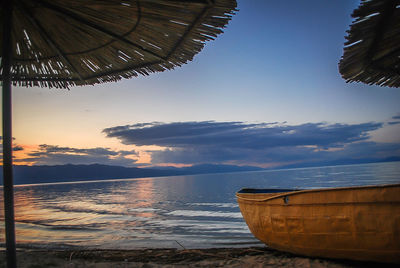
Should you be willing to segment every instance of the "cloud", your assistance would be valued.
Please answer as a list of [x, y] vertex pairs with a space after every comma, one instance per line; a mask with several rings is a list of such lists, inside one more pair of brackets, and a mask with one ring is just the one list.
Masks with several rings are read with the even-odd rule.
[[107, 137], [113, 137], [119, 139], [123, 144], [140, 146], [147, 145], [156, 145], [166, 148], [162, 150], [156, 150], [150, 151], [153, 164], [166, 163], [187, 164], [210, 163], [225, 163], [246, 164], [250, 163], [262, 165], [270, 163], [315, 162], [323, 160], [329, 161], [340, 158], [357, 157], [369, 157], [373, 154], [385, 156], [399, 155], [397, 143], [387, 146], [369, 141], [370, 133], [383, 127], [384, 123], [340, 124], [312, 123], [297, 125], [282, 125], [275, 123], [267, 123], [249, 124], [241, 122], [222, 122], [204, 121], [202, 122], [186, 122], [164, 123], [156, 122], [112, 127], [103, 130]]
[[[23, 147], [17, 144], [14, 144], [12, 148], [12, 151], [16, 152], [17, 151], [23, 151], [24, 149]], [[0, 149], [0, 155], [1, 153], [0, 159], [2, 159], [3, 147], [1, 144]], [[0, 139], [1, 141], [1, 136]]]
[[[3, 138], [2, 137], [1, 135], [0, 138], [1, 142]], [[13, 140], [15, 140], [14, 136], [12, 139]]]
[[22, 146], [16, 145], [13, 147], [13, 151], [23, 151], [24, 149]]
[[[395, 125], [400, 124], [400, 121], [391, 121], [387, 123], [390, 125]], [[391, 119], [396, 120], [400, 120], [400, 113], [396, 115], [391, 118]]]
[[[343, 124], [309, 123], [297, 125], [289, 125], [285, 123], [254, 123], [201, 121], [202, 122], [183, 122], [165, 123], [157, 122], [111, 127], [103, 130], [107, 137], [119, 139], [125, 145], [147, 146], [154, 145], [162, 148], [158, 150], [146, 151], [151, 157], [151, 164], [201, 164], [206, 163], [268, 166], [283, 166], [292, 164], [333, 163], [342, 159], [351, 161], [355, 159], [383, 159], [391, 157], [400, 157], [400, 143], [392, 142], [375, 142], [370, 138], [373, 131], [389, 128], [391, 124], [371, 122], [356, 124]], [[24, 150], [20, 156], [14, 159], [14, 163], [29, 163], [39, 165], [78, 164], [92, 164], [96, 163], [109, 165], [138, 166], [139, 153], [134, 150], [113, 150], [105, 147], [87, 148], [77, 148], [43, 144], [38, 146], [36, 150]], [[15, 145], [14, 151], [23, 150], [23, 146]]]
[[40, 156], [52, 154], [68, 154], [77, 155], [108, 156], [114, 156], [118, 154], [117, 152], [110, 150], [107, 148], [102, 148], [100, 147], [88, 149], [83, 149], [67, 147], [61, 147], [53, 145], [42, 144], [41, 146], [40, 144], [38, 150], [33, 153], [29, 154], [32, 156]]
[[294, 126], [270, 124], [266, 123], [256, 124], [247, 124], [240, 122], [220, 122], [206, 121], [202, 122], [154, 123], [148, 123], [115, 127], [109, 128], [103, 130], [107, 137], [114, 137], [119, 139], [123, 144], [146, 145], [158, 145], [158, 146], [179, 148], [213, 146], [228, 148], [264, 149], [266, 148], [286, 146], [309, 146], [336, 147], [346, 143], [365, 140], [369, 138], [369, 132], [381, 128], [383, 123], [369, 123], [353, 125], [339, 124], [330, 125], [322, 123], [311, 123]]
[[133, 150], [131, 151], [115, 151], [108, 148], [96, 147], [98, 148], [81, 148], [63, 147], [52, 145], [43, 144], [39, 145], [38, 149], [28, 153], [26, 158], [15, 160], [17, 162], [29, 162], [38, 165], [44, 165], [73, 164], [92, 164], [96, 163], [101, 164], [115, 165], [134, 166], [134, 164], [137, 160], [127, 157], [128, 156], [137, 156], [137, 152]]
[[392, 119], [399, 120], [400, 120], [400, 114], [393, 116]]
[[310, 147], [300, 147], [296, 146], [292, 147], [288, 146], [284, 147], [274, 147], [269, 149], [261, 150], [238, 149], [234, 150], [224, 149], [209, 149], [205, 148], [197, 149], [169, 149], [161, 151], [152, 151], [153, 164], [162, 163], [181, 163], [185, 164], [202, 163], [219, 163], [244, 164], [251, 163], [262, 166], [268, 164], [277, 164], [282, 165], [286, 163], [319, 163], [324, 162], [328, 163], [342, 159], [382, 159], [394, 156], [400, 156], [400, 144], [384, 144], [372, 142], [359, 142], [346, 145], [339, 149], [335, 150], [321, 150]]

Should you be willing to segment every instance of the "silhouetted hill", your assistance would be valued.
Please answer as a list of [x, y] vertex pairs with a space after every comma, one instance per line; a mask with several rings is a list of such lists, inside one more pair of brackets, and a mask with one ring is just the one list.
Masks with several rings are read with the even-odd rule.
[[182, 168], [181, 167], [181, 171], [185, 172], [185, 174], [195, 174], [214, 173], [221, 173], [234, 172], [251, 171], [262, 170], [262, 168], [255, 167], [251, 166], [245, 166], [225, 165], [224, 165], [202, 164], [204, 165], [195, 165], [190, 167]]
[[[220, 165], [208, 164], [180, 168], [170, 167], [137, 168], [133, 167], [111, 166], [98, 164], [86, 165], [76, 165], [68, 164], [66, 165], [44, 166], [14, 166], [14, 184], [21, 184], [47, 183], [56, 182], [69, 182], [87, 180], [101, 180], [112, 179], [133, 178], [156, 177], [183, 175], [188, 175], [212, 173], [217, 173], [238, 172], [263, 170], [262, 168], [250, 166]], [[326, 166], [330, 166], [352, 164], [358, 164], [380, 162], [385, 162], [400, 161], [400, 157], [392, 157], [384, 159], [344, 159], [327, 162], [316, 162], [312, 163], [288, 165], [279, 169], [292, 168]], [[2, 174], [0, 171], [0, 179], [2, 183]]]
[[[14, 184], [21, 184], [45, 183], [56, 182], [77, 181], [88, 180], [101, 180], [110, 179], [133, 178], [154, 177], [198, 174], [246, 171], [261, 170], [261, 168], [249, 166], [245, 167], [229, 165], [203, 165], [181, 168], [172, 168], [168, 167], [164, 168], [140, 168], [102, 165], [98, 164], [86, 165], [76, 165], [68, 164], [66, 165], [44, 166], [14, 166]], [[2, 173], [0, 176], [2, 181]]]
[[279, 167], [279, 169], [298, 168], [314, 167], [329, 166], [345, 165], [360, 164], [376, 163], [389, 162], [393, 162], [400, 161], [400, 157], [394, 156], [381, 159], [383, 158], [374, 158], [352, 159], [341, 159], [330, 161], [313, 162], [301, 163], [294, 164], [282, 166]]

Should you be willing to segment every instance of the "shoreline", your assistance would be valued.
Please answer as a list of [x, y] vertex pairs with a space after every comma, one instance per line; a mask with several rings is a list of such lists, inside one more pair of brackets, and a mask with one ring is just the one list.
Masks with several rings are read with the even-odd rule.
[[[345, 268], [354, 267], [358, 268], [365, 267], [393, 267], [389, 264], [384, 264], [343, 260], [337, 260], [317, 258], [311, 258], [278, 251], [265, 247], [253, 247], [249, 248], [219, 248], [197, 249], [182, 249], [184, 250], [170, 248], [121, 250], [85, 250], [81, 249], [77, 250], [55, 250], [17, 249], [18, 267], [24, 268], [25, 267], [288, 267]], [[5, 250], [0, 250], [0, 262], [5, 266]]]

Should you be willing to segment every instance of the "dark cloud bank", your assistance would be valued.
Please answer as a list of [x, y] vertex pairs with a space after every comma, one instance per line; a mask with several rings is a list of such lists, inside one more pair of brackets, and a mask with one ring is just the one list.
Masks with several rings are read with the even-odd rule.
[[393, 115], [392, 120], [395, 120], [387, 123], [390, 125], [395, 125], [400, 124], [400, 114], [395, 116], [394, 117]]
[[[337, 124], [311, 123], [293, 126], [274, 123], [247, 124], [240, 122], [219, 122], [207, 121], [205, 122], [149, 123], [112, 127], [103, 130], [107, 137], [119, 139], [123, 144], [140, 146], [153, 145], [164, 147], [163, 150], [150, 151], [153, 165], [162, 163], [189, 164], [194, 166], [183, 168], [135, 168], [137, 151], [115, 151], [108, 148], [88, 148], [84, 149], [41, 144], [36, 151], [29, 152], [27, 158], [14, 161], [30, 162], [35, 166], [15, 166], [16, 184], [78, 180], [147, 177], [257, 170], [254, 166], [281, 168], [363, 163], [386, 161], [400, 161], [400, 143], [378, 143], [370, 140], [370, 133], [383, 127], [385, 123]], [[14, 151], [23, 150], [22, 146], [15, 146]]]
[[[274, 123], [261, 123], [225, 122], [203, 121], [205, 122], [146, 123], [108, 128], [103, 130], [106, 137], [119, 139], [122, 144], [139, 146], [154, 145], [164, 147], [164, 149], [150, 151], [153, 165], [164, 163], [198, 165], [206, 164], [271, 167], [296, 167], [362, 163], [395, 160], [400, 160], [400, 143], [378, 143], [370, 140], [370, 133], [381, 128], [386, 124], [373, 122], [358, 124], [338, 124], [310, 123], [298, 125], [290, 125]], [[27, 153], [26, 159], [15, 159], [15, 163], [26, 162], [36, 165], [62, 165], [66, 164], [83, 165], [97, 164], [130, 167], [135, 167], [138, 155], [136, 151], [115, 151], [108, 148], [89, 148], [85, 149], [42, 144], [35, 151]], [[22, 146], [15, 146], [14, 151], [23, 150]], [[397, 115], [391, 119], [397, 119]]]
[[130, 151], [114, 151], [108, 148], [100, 148], [102, 147], [85, 149], [66, 147], [61, 147], [53, 145], [41, 144], [37, 150], [29, 153], [27, 158], [16, 160], [17, 161], [34, 163], [36, 165], [53, 165], [74, 164], [93, 164], [98, 163], [111, 165], [132, 166], [134, 165], [136, 160], [126, 157], [129, 156], [136, 156], [137, 154], [134, 150]]
[[339, 163], [343, 164], [350, 163], [380, 161], [390, 158], [395, 159], [400, 156], [400, 144], [375, 143], [369, 140], [371, 131], [382, 128], [384, 124], [372, 122], [359, 124], [338, 124], [310, 123], [294, 126], [271, 123], [248, 124], [241, 122], [222, 122], [204, 121], [206, 122], [146, 123], [108, 128], [103, 130], [107, 137], [119, 139], [123, 144], [140, 146], [147, 145], [156, 145], [168, 148], [161, 151], [151, 151], [153, 164], [162, 163], [190, 164], [197, 163], [223, 163], [265, 165], [271, 164], [275, 166], [306, 166]]

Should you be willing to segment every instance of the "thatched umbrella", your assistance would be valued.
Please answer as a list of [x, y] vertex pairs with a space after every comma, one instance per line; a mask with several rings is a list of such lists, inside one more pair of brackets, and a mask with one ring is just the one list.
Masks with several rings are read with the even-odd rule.
[[339, 64], [339, 70], [343, 78], [348, 82], [361, 82], [372, 85], [377, 85], [393, 87], [400, 87], [400, 0], [362, 0], [360, 6], [353, 12], [352, 17], [356, 18], [349, 29], [343, 56]]
[[90, 85], [112, 81], [172, 69], [189, 61], [203, 48], [204, 42], [215, 38], [227, 24], [236, 8], [236, 0], [62, 0], [4, 0], [1, 6], [1, 80], [3, 84], [3, 161], [7, 259], [9, 267], [16, 266], [13, 197], [11, 113], [11, 85], [65, 88], [76, 85]]

